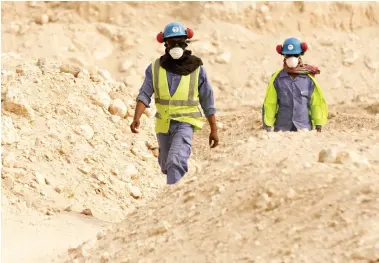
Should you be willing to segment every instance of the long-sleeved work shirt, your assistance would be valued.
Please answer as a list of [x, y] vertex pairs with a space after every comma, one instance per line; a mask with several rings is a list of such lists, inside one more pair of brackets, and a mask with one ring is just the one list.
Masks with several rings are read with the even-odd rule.
[[[200, 66], [199, 78], [198, 79], [199, 101], [204, 113], [207, 117], [216, 113], [216, 109], [214, 103], [214, 97], [213, 90], [210, 84], [205, 70], [203, 66]], [[145, 78], [143, 83], [139, 91], [136, 101], [140, 101], [144, 103], [148, 108], [151, 102], [151, 98], [154, 92], [153, 86], [152, 71], [152, 65], [150, 64], [145, 71]], [[167, 71], [167, 79], [169, 87], [170, 95], [173, 96], [177, 89], [181, 79], [181, 75], [178, 75], [171, 72]]]
[[[277, 114], [275, 124], [275, 130], [286, 131], [293, 130], [295, 126], [297, 130], [305, 129], [312, 130], [311, 117], [309, 113], [311, 96], [314, 90], [314, 82], [307, 75], [299, 74], [294, 78], [291, 78], [285, 70], [282, 70], [275, 79], [274, 84], [277, 94], [279, 108]], [[322, 126], [316, 125], [317, 128]]]

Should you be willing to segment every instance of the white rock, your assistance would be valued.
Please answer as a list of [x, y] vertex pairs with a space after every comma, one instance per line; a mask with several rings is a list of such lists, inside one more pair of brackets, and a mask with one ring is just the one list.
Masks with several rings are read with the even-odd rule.
[[80, 171], [84, 174], [88, 174], [90, 172], [90, 168], [86, 165], [81, 165], [83, 166], [78, 167], [79, 172]]
[[98, 72], [101, 77], [104, 77], [102, 78], [108, 81], [112, 80], [111, 74], [109, 73], [110, 72], [104, 69], [99, 69]]
[[319, 160], [317, 161], [324, 163], [334, 163], [336, 159], [337, 155], [337, 150], [333, 148], [328, 148], [330, 149], [324, 149], [320, 151], [319, 156]]
[[256, 203], [257, 207], [264, 209], [268, 207], [270, 203], [271, 200], [267, 193], [263, 193], [258, 199]]
[[231, 53], [229, 52], [225, 52], [221, 54], [216, 57], [215, 61], [218, 63], [222, 64], [226, 64], [230, 62], [231, 57]]
[[39, 24], [47, 24], [49, 21], [49, 16], [47, 14], [43, 14], [39, 17], [38, 18], [36, 22]]
[[112, 115], [116, 115], [122, 118], [126, 115], [127, 111], [127, 107], [124, 102], [120, 99], [117, 99], [113, 100], [109, 107], [109, 111]]
[[76, 126], [74, 130], [77, 134], [82, 136], [88, 140], [94, 137], [94, 132], [91, 126], [87, 125], [88, 124], [83, 124], [83, 125]]
[[94, 104], [99, 106], [101, 107], [105, 107], [103, 108], [108, 109], [111, 102], [111, 99], [109, 95], [104, 91], [99, 91], [97, 92], [91, 96], [91, 99]]
[[121, 117], [120, 116], [112, 115], [111, 117], [111, 121], [114, 123], [119, 123], [121, 121]]
[[119, 67], [119, 71], [121, 72], [125, 72], [132, 66], [132, 62], [128, 60], [126, 60], [122, 62]]
[[137, 199], [141, 197], [142, 196], [141, 189], [140, 191], [139, 187], [135, 186], [129, 186], [129, 193], [133, 198]]
[[117, 167], [113, 167], [111, 171], [113, 175], [118, 176], [119, 174], [119, 169]]
[[286, 197], [289, 199], [294, 199], [292, 198], [296, 197], [296, 191], [293, 189], [292, 188], [288, 189], [288, 191]]
[[137, 156], [139, 156], [141, 160], [146, 161], [150, 159], [153, 159], [154, 157], [155, 156], [150, 153], [144, 152], [141, 153]]
[[370, 58], [367, 59], [366, 57], [365, 62], [366, 67], [370, 69], [375, 71], [378, 70], [379, 66], [379, 62], [375, 62]]
[[91, 73], [90, 75], [90, 79], [94, 82], [101, 83], [105, 80], [98, 74]]
[[113, 31], [111, 27], [107, 24], [103, 23], [97, 25], [97, 29], [100, 33], [109, 38], [112, 38], [113, 36]]
[[38, 184], [45, 184], [45, 178], [41, 173], [37, 172], [35, 172], [35, 179]]
[[139, 172], [135, 165], [134, 164], [130, 164], [130, 165], [125, 166], [122, 172], [122, 176], [124, 181], [126, 181], [131, 178], [131, 177], [136, 176], [140, 173]]
[[69, 64], [64, 64], [60, 66], [60, 72], [65, 73], [71, 74], [75, 77], [77, 77], [79, 73], [81, 70], [81, 68], [77, 66]]
[[27, 104], [20, 88], [9, 88], [5, 97], [5, 101], [3, 103], [4, 110], [11, 112], [17, 115], [32, 119], [34, 115], [34, 113], [30, 106]]
[[14, 152], [7, 152], [2, 154], [2, 163], [4, 167], [8, 167], [10, 168], [14, 167], [14, 166], [16, 162], [16, 156]]
[[1, 134], [1, 138], [2, 144], [12, 144], [19, 141], [20, 139], [19, 135], [17, 133], [15, 128], [14, 128], [12, 119], [8, 116], [4, 116], [3, 114], [1, 122], [2, 124]]
[[78, 74], [77, 78], [82, 79], [88, 79], [90, 78], [90, 74], [89, 74], [88, 70], [84, 69], [81, 69], [81, 70]]
[[106, 236], [106, 231], [105, 230], [101, 230], [101, 231], [97, 233], [96, 237], [98, 238], [96, 239], [101, 239]]
[[353, 164], [358, 167], [361, 168], [366, 168], [370, 166], [370, 165], [369, 161], [365, 157], [361, 155], [356, 152], [352, 151], [342, 151], [338, 153], [336, 159], [336, 163], [343, 164]]
[[260, 7], [260, 11], [263, 13], [267, 13], [269, 11], [269, 7], [265, 5], [263, 5]]

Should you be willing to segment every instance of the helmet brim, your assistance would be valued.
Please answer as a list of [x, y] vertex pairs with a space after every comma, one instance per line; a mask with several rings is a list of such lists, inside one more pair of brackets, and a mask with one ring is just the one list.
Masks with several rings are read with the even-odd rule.
[[282, 51], [282, 54], [285, 55], [299, 55], [303, 53], [304, 52], [294, 51]]

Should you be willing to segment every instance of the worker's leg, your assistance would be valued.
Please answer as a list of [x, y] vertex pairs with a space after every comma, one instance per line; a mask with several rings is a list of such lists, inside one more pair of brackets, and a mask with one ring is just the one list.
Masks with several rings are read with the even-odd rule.
[[297, 127], [293, 124], [291, 130], [289, 131], [293, 132], [297, 132], [298, 131]]
[[167, 159], [169, 151], [171, 145], [172, 137], [170, 134], [166, 134], [160, 133], [156, 135], [158, 136], [157, 137], [159, 149], [158, 162], [161, 168], [161, 170], [163, 174], [167, 174], [167, 166], [166, 168]]
[[170, 131], [172, 134], [172, 140], [170, 149], [168, 154], [166, 166], [167, 170], [167, 184], [174, 184], [178, 182], [188, 171], [188, 161], [192, 151], [193, 128], [191, 125], [184, 123], [179, 123]]

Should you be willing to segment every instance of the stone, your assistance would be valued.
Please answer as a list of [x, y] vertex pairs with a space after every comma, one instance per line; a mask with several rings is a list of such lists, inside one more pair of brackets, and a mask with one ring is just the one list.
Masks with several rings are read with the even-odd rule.
[[98, 91], [94, 94], [90, 96], [91, 99], [93, 104], [97, 105], [106, 109], [108, 109], [110, 105], [111, 101], [111, 99], [109, 95], [104, 91]]
[[361, 155], [356, 152], [352, 151], [342, 151], [338, 153], [336, 159], [336, 163], [341, 164], [352, 164], [358, 167], [359, 168], [365, 168], [370, 167], [370, 165], [369, 161], [365, 157]]
[[98, 74], [95, 74], [91, 73], [90, 75], [90, 79], [94, 82], [101, 83], [105, 80]]
[[215, 62], [219, 63], [220, 64], [226, 64], [230, 62], [231, 57], [231, 53], [229, 52], [225, 52], [223, 53], [222, 53], [216, 57]]
[[128, 60], [123, 61], [121, 64], [120, 62], [119, 70], [120, 72], [124, 72], [128, 71], [128, 69], [132, 66], [132, 62]]
[[266, 209], [269, 205], [271, 201], [271, 200], [267, 193], [263, 193], [258, 199], [256, 203], [256, 206], [259, 208]]
[[129, 186], [129, 193], [134, 199], [138, 199], [142, 197], [142, 194], [140, 189], [138, 188], [140, 187], [134, 186]]
[[109, 73], [110, 72], [104, 69], [100, 69], [99, 68], [98, 73], [103, 79], [107, 81], [111, 81], [112, 79], [111, 74]]
[[260, 11], [265, 14], [269, 11], [269, 7], [267, 5], [263, 5], [260, 7]]
[[97, 29], [100, 33], [109, 38], [112, 39], [114, 34], [111, 27], [109, 27], [111, 26], [105, 23], [101, 23], [97, 25]]
[[334, 163], [336, 159], [337, 155], [337, 150], [333, 148], [328, 148], [330, 149], [324, 149], [319, 152], [319, 159], [318, 161], [322, 163]]
[[4, 167], [6, 167], [13, 168], [16, 162], [16, 156], [14, 152], [6, 152], [2, 154], [2, 163]]
[[119, 174], [119, 169], [117, 167], [113, 167], [111, 170], [111, 173], [116, 176], [120, 175]]
[[35, 174], [35, 179], [38, 184], [43, 184], [44, 186], [45, 182], [45, 178], [41, 173], [37, 172], [33, 173]]
[[92, 209], [87, 208], [87, 209], [82, 210], [81, 214], [83, 214], [89, 216], [93, 216], [93, 214], [91, 210]]
[[84, 174], [88, 174], [90, 172], [90, 168], [88, 166], [84, 165], [83, 165], [79, 167], [78, 166], [78, 170]]
[[75, 127], [74, 130], [75, 133], [82, 136], [88, 140], [92, 139], [94, 135], [94, 131], [93, 131], [92, 127], [87, 124], [83, 124]]
[[77, 78], [82, 79], [89, 79], [90, 77], [89, 71], [85, 69], [81, 69], [81, 70], [78, 74]]
[[25, 71], [24, 67], [23, 67], [20, 65], [16, 67], [16, 73], [22, 75], [26, 74], [25, 73]]
[[37, 18], [36, 21], [37, 24], [42, 24], [40, 25], [47, 24], [49, 21], [49, 16], [47, 14], [43, 14]]
[[14, 127], [12, 119], [8, 116], [3, 115], [2, 117], [1, 124], [2, 127], [1, 132], [1, 143], [4, 144], [9, 144], [9, 145], [17, 142], [21, 139], [20, 138], [16, 131], [16, 130]]
[[135, 165], [134, 164], [130, 164], [126, 166], [125, 166], [122, 172], [122, 178], [125, 182], [126, 181], [132, 177], [138, 176], [139, 172]]
[[116, 115], [112, 115], [111, 117], [111, 121], [114, 123], [119, 123], [121, 121], [121, 117]]
[[5, 100], [3, 103], [4, 110], [29, 119], [33, 119], [34, 113], [33, 109], [27, 104], [21, 90], [21, 88], [15, 87], [11, 88], [8, 88], [5, 98]]
[[127, 111], [127, 107], [124, 102], [120, 99], [117, 99], [113, 100], [109, 107], [109, 111], [112, 115], [116, 115], [122, 118], [126, 115]]
[[60, 66], [60, 72], [65, 73], [71, 74], [76, 78], [80, 72], [81, 70], [81, 68], [77, 66], [69, 64], [64, 64]]

